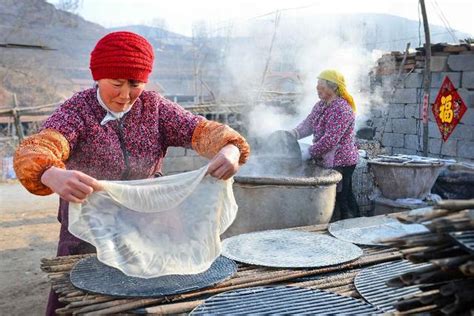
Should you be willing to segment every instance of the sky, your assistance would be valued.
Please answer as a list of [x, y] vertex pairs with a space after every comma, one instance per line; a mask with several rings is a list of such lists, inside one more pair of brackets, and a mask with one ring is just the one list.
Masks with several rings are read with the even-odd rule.
[[[122, 26], [132, 24], [151, 24], [155, 20], [165, 20], [167, 28], [171, 31], [186, 35], [191, 35], [193, 22], [198, 21], [204, 21], [216, 28], [231, 23], [235, 25], [244, 24], [253, 19], [263, 18], [266, 14], [279, 10], [284, 10], [282, 14], [290, 16], [308, 16], [322, 14], [381, 13], [394, 15], [416, 20], [421, 19], [417, 0], [273, 0], [269, 1], [247, 0], [206, 0], [192, 1], [174, 0], [170, 1], [144, 0], [79, 0], [81, 5], [77, 13], [87, 20], [94, 22], [106, 27]], [[474, 0], [425, 0], [430, 24], [440, 25], [470, 34], [474, 36]], [[47, 2], [56, 3], [61, 0], [50, 0]]]

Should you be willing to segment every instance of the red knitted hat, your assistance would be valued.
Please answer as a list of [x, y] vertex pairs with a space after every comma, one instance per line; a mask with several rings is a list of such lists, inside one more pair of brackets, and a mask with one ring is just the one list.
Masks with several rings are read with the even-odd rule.
[[90, 66], [92, 74], [94, 80], [105, 79], [124, 79], [135, 80], [144, 82], [148, 82], [148, 77], [152, 70], [154, 57], [154, 53], [152, 45], [143, 37], [134, 33], [121, 31], [108, 34], [98, 41], [94, 49], [91, 53]]

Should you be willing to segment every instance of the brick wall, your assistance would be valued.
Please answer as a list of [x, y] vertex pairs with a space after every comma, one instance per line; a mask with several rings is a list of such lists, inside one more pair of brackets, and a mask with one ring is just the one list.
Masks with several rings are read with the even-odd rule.
[[[461, 51], [449, 52], [443, 51], [439, 52], [435, 51], [432, 61], [432, 78], [430, 96], [429, 119], [429, 156], [443, 158], [451, 158], [461, 161], [474, 162], [474, 51], [458, 49]], [[398, 76], [398, 69], [394, 68], [390, 71], [373, 71], [372, 88], [378, 85], [382, 87], [383, 103], [373, 105], [371, 112], [372, 126], [377, 128], [376, 137], [386, 149], [388, 154], [422, 154], [423, 127], [420, 115], [420, 108], [422, 103], [423, 89], [423, 75], [422, 60], [417, 52], [416, 59], [418, 64], [414, 64], [412, 68]], [[459, 124], [446, 142], [442, 141], [440, 132], [432, 113], [431, 109], [445, 76], [449, 77], [464, 101], [468, 109], [462, 118]], [[379, 61], [379, 68], [383, 67]]]

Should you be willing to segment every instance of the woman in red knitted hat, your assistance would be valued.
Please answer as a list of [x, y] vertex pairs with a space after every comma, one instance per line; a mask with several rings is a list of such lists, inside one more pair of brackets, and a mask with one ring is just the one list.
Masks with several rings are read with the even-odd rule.
[[[154, 56], [153, 47], [145, 38], [130, 32], [113, 32], [100, 39], [91, 54], [90, 67], [93, 78], [97, 83], [96, 87], [78, 93], [67, 100], [47, 119], [39, 133], [24, 140], [15, 153], [14, 166], [18, 178], [28, 191], [36, 195], [60, 194], [60, 204], [58, 218], [61, 223], [61, 228], [57, 255], [61, 256], [94, 252], [94, 248], [89, 244], [73, 236], [68, 230], [68, 202], [83, 202], [90, 193], [101, 189], [97, 180], [126, 180], [150, 178], [160, 173], [162, 162], [168, 147], [177, 146], [192, 148], [199, 154], [210, 159], [208, 174], [220, 179], [227, 179], [234, 175], [242, 164], [247, 160], [250, 150], [244, 138], [228, 126], [194, 115], [155, 92], [144, 89], [153, 65]], [[53, 314], [60, 305], [52, 291], [48, 305], [47, 314]]]

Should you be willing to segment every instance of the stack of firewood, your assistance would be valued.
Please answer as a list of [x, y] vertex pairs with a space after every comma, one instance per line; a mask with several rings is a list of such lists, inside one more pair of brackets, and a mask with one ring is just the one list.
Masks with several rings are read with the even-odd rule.
[[400, 275], [388, 281], [389, 286], [395, 287], [418, 286], [422, 292], [413, 296], [403, 298], [396, 303], [395, 308], [403, 314], [408, 313], [425, 312], [450, 315], [469, 314], [474, 313], [474, 200], [444, 200], [434, 207], [424, 211], [413, 211], [405, 215], [397, 216], [401, 221], [424, 224], [431, 232], [383, 241], [388, 245], [401, 248], [405, 258], [415, 263], [430, 263], [430, 265], [411, 272]]

